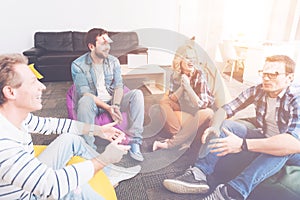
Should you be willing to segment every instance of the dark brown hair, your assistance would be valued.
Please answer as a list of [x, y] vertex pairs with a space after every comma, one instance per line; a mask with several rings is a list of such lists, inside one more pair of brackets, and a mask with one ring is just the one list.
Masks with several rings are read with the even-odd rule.
[[96, 46], [96, 41], [97, 37], [108, 33], [106, 30], [99, 28], [94, 28], [90, 30], [89, 30], [86, 35], [85, 40], [87, 46], [87, 48], [89, 44], [94, 44], [92, 45]]

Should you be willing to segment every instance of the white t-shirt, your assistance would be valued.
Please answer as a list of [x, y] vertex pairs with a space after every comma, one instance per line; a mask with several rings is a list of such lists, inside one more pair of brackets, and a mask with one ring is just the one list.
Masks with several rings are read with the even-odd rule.
[[105, 86], [105, 81], [104, 77], [103, 64], [94, 64], [93, 66], [95, 71], [97, 82], [96, 87], [98, 95], [97, 97], [102, 101], [105, 102], [111, 101], [112, 97], [108, 92]]

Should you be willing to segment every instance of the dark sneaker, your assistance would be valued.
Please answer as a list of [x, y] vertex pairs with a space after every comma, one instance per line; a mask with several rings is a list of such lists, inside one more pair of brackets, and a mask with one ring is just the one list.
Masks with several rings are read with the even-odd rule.
[[209, 195], [202, 199], [203, 200], [236, 200], [232, 198], [228, 195], [226, 186], [223, 184], [219, 184], [221, 185], [218, 185], [214, 191]]
[[[165, 188], [175, 193], [184, 194], [203, 194], [208, 192], [209, 188], [209, 187], [206, 181], [206, 177], [203, 172], [199, 169], [195, 167], [189, 167], [191, 168], [187, 169], [183, 175], [179, 176], [174, 179], [165, 179], [163, 182], [163, 186], [164, 184]], [[199, 177], [203, 177], [204, 178], [199, 178]]]

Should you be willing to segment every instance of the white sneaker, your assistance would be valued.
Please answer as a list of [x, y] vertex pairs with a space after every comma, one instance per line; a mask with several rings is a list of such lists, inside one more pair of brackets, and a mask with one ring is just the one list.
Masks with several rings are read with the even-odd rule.
[[111, 183], [114, 187], [118, 186], [119, 182], [130, 179], [136, 176], [141, 170], [141, 166], [139, 165], [132, 167], [127, 168], [114, 165], [113, 166], [112, 164], [105, 167], [104, 172], [107, 176]]

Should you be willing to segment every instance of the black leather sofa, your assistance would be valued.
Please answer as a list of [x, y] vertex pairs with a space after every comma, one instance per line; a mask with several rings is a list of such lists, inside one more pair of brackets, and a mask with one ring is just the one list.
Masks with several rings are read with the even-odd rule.
[[[34, 63], [35, 67], [44, 77], [41, 81], [45, 82], [50, 81], [71, 81], [71, 62], [78, 57], [88, 51], [87, 45], [85, 43], [85, 36], [86, 32], [70, 31], [65, 31], [61, 32], [36, 32], [34, 35], [34, 47], [22, 53], [29, 58], [29, 63]], [[110, 53], [119, 59], [121, 64], [127, 64], [127, 54], [147, 54], [147, 48], [139, 46], [139, 39], [136, 32], [108, 32], [109, 35], [114, 42], [111, 45]]]

